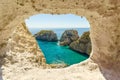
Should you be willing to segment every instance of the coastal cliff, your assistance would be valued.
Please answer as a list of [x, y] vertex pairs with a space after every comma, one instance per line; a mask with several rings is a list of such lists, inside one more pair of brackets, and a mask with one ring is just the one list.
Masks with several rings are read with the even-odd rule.
[[63, 46], [69, 45], [74, 41], [78, 39], [79, 38], [77, 30], [66, 30], [62, 35], [60, 39], [60, 45], [65, 45]]
[[[0, 3], [0, 32], [0, 59], [5, 60], [6, 56], [9, 56], [11, 49], [8, 47], [12, 46], [13, 47], [17, 45], [8, 45], [13, 42], [9, 40], [11, 39], [14, 30], [19, 31], [16, 27], [19, 23], [20, 24], [26, 19], [30, 16], [34, 15], [35, 14], [44, 14], [42, 13], [49, 14], [70, 14], [68, 13], [75, 14], [80, 16], [84, 16], [89, 20], [91, 28], [90, 33], [91, 40], [92, 44], [92, 51], [89, 59], [79, 64], [71, 66], [71, 67], [63, 69], [55, 69], [57, 70], [51, 69], [47, 69], [45, 70], [40, 67], [38, 68], [35, 66], [30, 67], [33, 63], [27, 62], [31, 65], [29, 65], [25, 68], [27, 64], [22, 64], [24, 61], [25, 63], [28, 58], [20, 59], [15, 60], [19, 63], [10, 65], [9, 63], [2, 64], [2, 74], [0, 74], [0, 77], [3, 77], [4, 80], [31, 80], [35, 79], [42, 80], [55, 80], [57, 74], [57, 80], [86, 80], [119, 80], [120, 78], [120, 63], [119, 65], [120, 59], [120, 54], [119, 56], [120, 50], [120, 5], [119, 0], [75, 0], [24, 0], [1, 0]], [[24, 33], [21, 34], [25, 34], [31, 36], [29, 33], [22, 32]], [[38, 49], [39, 55], [41, 54], [42, 56], [42, 53]], [[23, 37], [23, 42], [27, 39]], [[22, 55], [24, 58], [27, 53], [23, 55]], [[14, 57], [14, 54], [10, 54], [10, 55]], [[21, 56], [16, 55], [19, 58], [21, 58]], [[31, 41], [26, 43], [31, 44]], [[19, 39], [22, 36], [18, 36]], [[34, 41], [34, 38], [30, 39]], [[23, 44], [23, 47], [25, 47], [25, 44]], [[23, 53], [17, 53], [21, 55]], [[24, 51], [27, 49], [23, 49]], [[37, 51], [36, 49], [35, 52]], [[34, 54], [36, 53], [31, 53]]]
[[89, 30], [88, 32], [85, 32], [81, 35], [83, 36], [79, 36], [81, 37], [77, 40], [71, 43], [70, 46], [71, 49], [82, 53], [88, 53], [86, 54], [90, 55], [92, 46], [91, 45], [91, 41], [89, 36], [90, 34]]

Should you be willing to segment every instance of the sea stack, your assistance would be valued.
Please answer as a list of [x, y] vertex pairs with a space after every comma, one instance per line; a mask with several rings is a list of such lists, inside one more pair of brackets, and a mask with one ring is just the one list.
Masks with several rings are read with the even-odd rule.
[[58, 41], [57, 34], [55, 33], [51, 30], [41, 30], [41, 31], [34, 35], [37, 40], [47, 41], [54, 42]]
[[77, 40], [79, 37], [77, 30], [66, 30], [62, 35], [62, 37], [60, 39], [60, 45], [66, 46], [71, 44], [72, 42]]
[[89, 32], [84, 32], [81, 37], [77, 40], [71, 43], [70, 46], [71, 49], [82, 53], [87, 53], [89, 56], [91, 52], [91, 41], [89, 36], [90, 32], [88, 31]]

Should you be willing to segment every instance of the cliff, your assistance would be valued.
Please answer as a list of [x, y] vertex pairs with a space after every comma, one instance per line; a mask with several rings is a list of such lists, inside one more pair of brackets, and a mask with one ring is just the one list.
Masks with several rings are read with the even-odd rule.
[[[28, 57], [28, 61], [30, 58], [30, 61], [38, 62], [40, 64], [45, 63], [45, 61], [42, 62], [42, 61], [44, 58], [44, 56], [42, 52], [39, 48], [34, 37], [32, 35], [28, 30], [26, 25], [24, 24], [26, 23], [22, 23], [18, 25], [17, 25], [15, 29], [14, 30], [14, 31], [8, 41], [8, 45], [7, 46], [9, 49], [8, 55], [7, 53], [6, 55], [6, 59], [9, 60], [10, 61], [7, 57], [9, 58], [10, 57], [12, 58], [10, 59], [14, 59], [14, 60], [10, 60], [12, 61], [16, 61], [17, 57], [17, 55], [18, 53], [22, 55], [20, 56], [24, 56], [28, 54], [30, 55], [26, 56], [27, 59]], [[15, 56], [16, 54], [16, 58]]]
[[77, 30], [65, 30], [60, 39], [60, 45], [70, 45], [71, 43], [79, 38]]
[[76, 51], [83, 53], [88, 53], [86, 54], [90, 55], [92, 46], [91, 45], [91, 41], [89, 35], [90, 35], [89, 30], [88, 32], [84, 32], [82, 35], [82, 37], [81, 35], [79, 39], [75, 41], [70, 44], [70, 48]]
[[[78, 15], [79, 16], [85, 16], [88, 20], [90, 23], [91, 28], [90, 33], [91, 40], [92, 44], [92, 51], [89, 59], [85, 62], [79, 64], [70, 68], [66, 70], [67, 69], [51, 70], [46, 70], [36, 69], [36, 67], [32, 68], [27, 68], [23, 69], [20, 67], [21, 65], [24, 67], [26, 66], [21, 62], [25, 62], [28, 58], [16, 60], [18, 61], [19, 67], [14, 64], [11, 65], [7, 63], [1, 66], [5, 67], [2, 69], [3, 75], [2, 75], [5, 80], [17, 80], [17, 79], [22, 80], [29, 80], [33, 78], [33, 79], [44, 80], [55, 80], [56, 76], [54, 77], [53, 75], [59, 74], [58, 76], [59, 80], [63, 80], [72, 78], [74, 80], [81, 80], [79, 79], [86, 80], [94, 80], [92, 79], [99, 80], [119, 80], [120, 78], [120, 63], [119, 65], [120, 59], [120, 54], [119, 56], [120, 50], [120, 5], [119, 0], [68, 0], [1, 0], [0, 3], [0, 59], [5, 60], [6, 56], [8, 56], [11, 50], [17, 52], [17, 49], [13, 48], [13, 50], [9, 47], [15, 47], [16, 45], [9, 44], [12, 43], [11, 39], [13, 34], [15, 34], [14, 31], [20, 31], [15, 27], [18, 25], [24, 22], [25, 19], [35, 14], [45, 13], [46, 14], [69, 14], [69, 13]], [[24, 33], [21, 34], [25, 34], [31, 36], [29, 33], [22, 32]], [[42, 55], [42, 54], [39, 49], [38, 51], [40, 54], [38, 55]], [[31, 76], [37, 72], [39, 75], [38, 74], [33, 76]], [[22, 37], [23, 41], [27, 39]], [[17, 37], [21, 39], [21, 35]], [[14, 57], [14, 54], [10, 54], [10, 55]], [[29, 45], [32, 42], [28, 42]], [[23, 47], [25, 47], [25, 44], [23, 44]], [[25, 48], [23, 50], [27, 52]], [[50, 73], [48, 72], [52, 72], [52, 74]], [[25, 55], [24, 53], [23, 58]], [[33, 43], [36, 44], [36, 42]], [[30, 47], [27, 48], [30, 49]], [[35, 39], [30, 39], [33, 40]], [[34, 54], [36, 53], [31, 53]], [[42, 59], [41, 57], [40, 60]], [[6, 67], [4, 66], [7, 65]], [[73, 69], [72, 71], [70, 70]], [[46, 73], [43, 72], [45, 71]], [[39, 74], [42, 73], [44, 74]], [[47, 76], [42, 76], [45, 75]], [[19, 52], [19, 48], [18, 51]]]

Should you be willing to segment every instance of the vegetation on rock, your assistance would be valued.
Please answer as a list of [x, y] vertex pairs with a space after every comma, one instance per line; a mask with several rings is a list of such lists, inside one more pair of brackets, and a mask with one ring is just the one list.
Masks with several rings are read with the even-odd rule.
[[70, 46], [71, 49], [79, 52], [86, 53], [89, 55], [90, 55], [91, 49], [91, 41], [89, 36], [90, 32], [88, 31], [89, 32], [84, 32], [82, 36], [77, 40], [71, 43]]
[[78, 39], [79, 37], [77, 30], [66, 30], [62, 35], [62, 37], [60, 39], [60, 45], [65, 45], [63, 46], [69, 45], [74, 41]]
[[53, 42], [58, 41], [56, 33], [52, 32], [54, 31], [48, 30], [42, 30], [33, 36], [37, 37], [36, 38], [36, 39], [45, 41], [49, 41]]

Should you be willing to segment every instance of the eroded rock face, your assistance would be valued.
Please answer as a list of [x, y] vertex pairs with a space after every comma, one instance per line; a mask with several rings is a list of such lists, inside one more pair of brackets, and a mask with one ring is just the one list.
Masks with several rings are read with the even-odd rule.
[[57, 34], [50, 30], [41, 30], [41, 31], [34, 35], [36, 39], [45, 41], [49, 41], [53, 42], [58, 41], [57, 36]]
[[79, 38], [77, 30], [66, 30], [62, 35], [60, 39], [60, 45], [70, 45], [71, 43]]
[[[119, 0], [75, 0], [29, 0], [1, 0], [0, 3], [0, 57], [5, 57], [6, 53], [11, 50], [10, 49], [9, 47], [15, 45], [9, 45], [8, 43], [10, 39], [10, 38], [14, 31], [17, 25], [23, 22], [24, 20], [25, 19], [32, 15], [40, 13], [55, 14], [70, 14], [68, 13], [75, 14], [80, 16], [84, 16], [89, 20], [91, 27], [90, 34], [92, 45], [92, 52], [90, 56], [91, 59], [100, 67], [100, 71], [102, 71], [98, 74], [102, 74], [105, 79], [110, 80], [119, 80], [120, 78], [120, 54], [119, 56], [120, 50], [120, 5]], [[86, 76], [82, 75], [84, 76], [82, 80], [88, 80], [90, 79], [85, 79]], [[91, 78], [91, 73], [87, 73]], [[95, 79], [94, 77], [95, 80], [100, 80], [100, 78]], [[29, 80], [32, 79], [31, 77]], [[25, 37], [24, 41], [26, 39]], [[93, 64], [90, 65], [93, 66]], [[87, 75], [84, 73], [83, 73], [83, 74]], [[27, 34], [30, 36], [28, 33]], [[73, 75], [75, 74], [70, 74]]]
[[[10, 38], [9, 37], [7, 48], [8, 46], [9, 50], [8, 55], [7, 53], [5, 60], [6, 58], [6, 62], [10, 62], [10, 64], [12, 60], [12, 63], [16, 62], [18, 60], [23, 58], [21, 57], [22, 58], [18, 57], [20, 59], [16, 59], [18, 58], [14, 56], [17, 54], [18, 53], [23, 55], [20, 56], [23, 56], [29, 54], [29, 56], [26, 56], [26, 59], [31, 61], [29, 62], [38, 62], [39, 64], [43, 64], [47, 62], [43, 61], [44, 57], [43, 53], [42, 52], [39, 48], [37, 44], [35, 39], [30, 32], [29, 32], [25, 23], [20, 23], [22, 24], [18, 24], [15, 28]], [[9, 61], [10, 56], [11, 58]], [[16, 54], [14, 54], [15, 52]], [[27, 54], [24, 54], [25, 53]]]
[[91, 52], [91, 46], [92, 48], [91, 43], [91, 41], [89, 35], [90, 34], [89, 31], [88, 32], [84, 32], [82, 36], [77, 40], [73, 42], [70, 44], [70, 48], [76, 51], [83, 53], [87, 53], [89, 56]]

